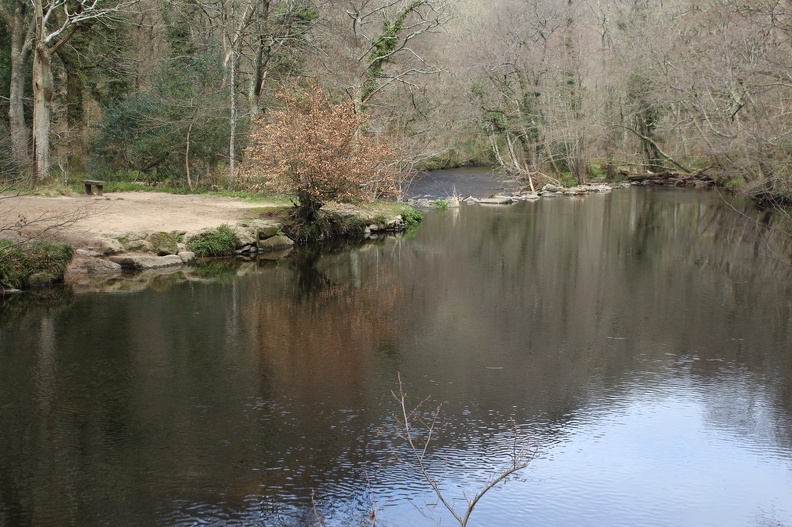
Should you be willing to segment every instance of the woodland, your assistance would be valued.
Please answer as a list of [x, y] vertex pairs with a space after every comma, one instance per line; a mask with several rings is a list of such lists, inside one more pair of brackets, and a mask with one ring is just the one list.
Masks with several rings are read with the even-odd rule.
[[[350, 137], [371, 147], [358, 157], [339, 150], [316, 166], [333, 177], [356, 163], [336, 164], [343, 158], [395, 175], [386, 188], [397, 195], [416, 170], [475, 164], [495, 165], [534, 184], [552, 180], [571, 184], [627, 172], [676, 173], [710, 178], [754, 199], [787, 199], [792, 196], [792, 0], [0, 0], [0, 178], [7, 182], [66, 183], [86, 177], [197, 189], [260, 188], [269, 174], [302, 148], [312, 132], [331, 134], [338, 129], [328, 116], [317, 115], [300, 129], [284, 111], [303, 94], [323, 97], [329, 109], [358, 125]], [[282, 135], [297, 138], [285, 145], [267, 142]], [[305, 106], [292, 104], [292, 111], [305, 112]]]

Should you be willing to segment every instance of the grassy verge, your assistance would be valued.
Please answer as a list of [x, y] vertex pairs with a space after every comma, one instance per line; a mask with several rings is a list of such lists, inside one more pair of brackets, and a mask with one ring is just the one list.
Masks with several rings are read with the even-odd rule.
[[7, 289], [21, 289], [44, 286], [62, 282], [65, 271], [73, 256], [73, 248], [67, 244], [35, 242], [19, 243], [14, 243], [8, 240], [0, 240], [0, 287]]

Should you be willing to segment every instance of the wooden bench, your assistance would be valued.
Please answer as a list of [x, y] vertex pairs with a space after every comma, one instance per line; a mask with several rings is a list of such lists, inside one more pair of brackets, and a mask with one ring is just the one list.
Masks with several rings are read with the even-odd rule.
[[83, 182], [85, 186], [85, 191], [86, 195], [93, 195], [92, 190], [92, 186], [96, 186], [98, 196], [103, 196], [103, 187], [105, 183], [104, 181], [96, 180], [84, 180]]

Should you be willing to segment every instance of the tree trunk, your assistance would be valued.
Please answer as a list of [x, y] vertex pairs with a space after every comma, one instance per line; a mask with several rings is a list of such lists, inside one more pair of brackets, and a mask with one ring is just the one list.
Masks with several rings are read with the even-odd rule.
[[33, 95], [34, 101], [33, 124], [33, 144], [34, 170], [36, 181], [41, 182], [48, 179], [50, 171], [50, 146], [49, 141], [50, 119], [50, 106], [53, 94], [53, 82], [51, 70], [51, 58], [50, 53], [45, 44], [38, 42], [33, 55]]
[[269, 20], [271, 0], [263, 0], [260, 5], [258, 13], [259, 36], [256, 39], [256, 47], [253, 70], [250, 80], [248, 91], [248, 104], [252, 111], [258, 113], [262, 107], [261, 100], [260, 100], [266, 75], [265, 65], [269, 62], [269, 45], [267, 42], [267, 37], [269, 33]]
[[13, 11], [3, 10], [3, 17], [10, 31], [11, 51], [9, 102], [9, 123], [12, 146], [12, 155], [14, 162], [21, 167], [29, 164], [30, 160], [29, 153], [30, 131], [25, 122], [24, 111], [24, 95], [26, 78], [25, 74], [27, 65], [32, 49], [32, 36], [31, 27], [28, 20], [27, 4], [23, 2], [17, 2]]
[[84, 113], [83, 97], [84, 93], [84, 83], [77, 70], [75, 58], [69, 51], [67, 47], [62, 47], [58, 52], [58, 56], [65, 69], [66, 77], [66, 113], [68, 132], [67, 140], [68, 144], [68, 167], [79, 171], [83, 170], [83, 143]]
[[229, 150], [229, 162], [230, 182], [233, 187], [236, 183], [236, 166], [235, 162], [236, 138], [237, 116], [236, 93], [236, 50], [232, 47], [231, 54], [229, 91], [230, 95], [230, 127]]

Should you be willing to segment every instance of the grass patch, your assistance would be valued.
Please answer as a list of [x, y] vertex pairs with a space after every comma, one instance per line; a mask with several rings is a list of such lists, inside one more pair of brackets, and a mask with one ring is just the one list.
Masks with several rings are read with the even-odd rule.
[[235, 252], [237, 241], [237, 237], [234, 231], [227, 225], [222, 225], [216, 229], [205, 233], [201, 236], [192, 240], [187, 243], [188, 249], [200, 257], [232, 256]]
[[6, 240], [0, 240], [0, 287], [14, 289], [21, 289], [44, 286], [62, 282], [65, 271], [73, 256], [73, 248], [68, 244], [36, 242], [16, 243]]
[[744, 177], [740, 176], [727, 180], [724, 186], [728, 189], [734, 192], [736, 192], [741, 189], [745, 187], [747, 183]]
[[405, 230], [410, 231], [416, 228], [423, 220], [423, 216], [421, 212], [415, 208], [410, 206], [404, 206], [403, 210], [401, 211], [401, 215], [403, 219], [405, 226]]

